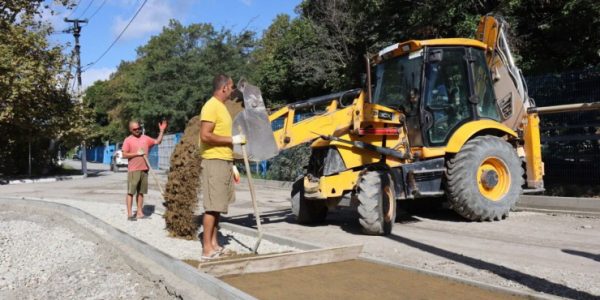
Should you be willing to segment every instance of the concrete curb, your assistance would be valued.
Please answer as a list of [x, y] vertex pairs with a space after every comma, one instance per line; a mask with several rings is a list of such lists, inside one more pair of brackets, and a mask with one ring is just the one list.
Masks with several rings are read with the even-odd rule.
[[212, 276], [200, 272], [183, 262], [122, 231], [99, 219], [77, 208], [68, 205], [40, 200], [0, 198], [0, 205], [13, 206], [31, 210], [34, 205], [36, 210], [41, 208], [56, 212], [80, 224], [80, 219], [105, 234], [100, 234], [92, 229], [100, 238], [105, 240], [123, 252], [123, 255], [136, 262], [132, 267], [142, 268], [141, 273], [151, 273], [172, 287], [178, 295], [185, 299], [204, 299], [209, 295], [218, 299], [256, 299], [244, 292], [223, 282]]
[[18, 184], [41, 183], [52, 182], [62, 181], [69, 180], [78, 179], [82, 179], [85, 177], [82, 175], [74, 175], [72, 176], [62, 176], [52, 177], [33, 179], [22, 179], [10, 180], [5, 183], [6, 184], [11, 184], [9, 185]]
[[522, 195], [517, 205], [517, 209], [521, 209], [531, 211], [550, 212], [569, 213], [573, 214], [594, 215], [600, 214], [600, 198], [587, 198], [565, 197], [537, 196], [529, 195]]

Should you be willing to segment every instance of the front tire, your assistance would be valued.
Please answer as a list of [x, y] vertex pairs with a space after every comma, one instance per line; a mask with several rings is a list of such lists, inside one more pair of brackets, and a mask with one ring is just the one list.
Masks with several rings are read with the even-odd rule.
[[521, 167], [521, 162], [514, 149], [509, 143], [502, 139], [494, 136], [479, 136], [467, 142], [459, 153], [447, 161], [447, 182], [448, 200], [455, 211], [467, 219], [474, 221], [491, 221], [503, 219], [508, 217], [509, 211], [514, 207], [522, 192], [523, 178], [523, 171]]
[[322, 223], [325, 219], [328, 212], [328, 208], [326, 205], [324, 200], [309, 200], [304, 197], [304, 178], [301, 178], [294, 183], [292, 187], [291, 198], [291, 203], [292, 213], [296, 216], [296, 221], [300, 224], [311, 224]]
[[396, 203], [394, 186], [391, 174], [386, 171], [368, 171], [360, 177], [358, 187], [358, 202], [359, 200], [358, 212], [360, 216], [359, 221], [365, 234], [376, 235], [387, 235], [391, 233], [396, 216]]

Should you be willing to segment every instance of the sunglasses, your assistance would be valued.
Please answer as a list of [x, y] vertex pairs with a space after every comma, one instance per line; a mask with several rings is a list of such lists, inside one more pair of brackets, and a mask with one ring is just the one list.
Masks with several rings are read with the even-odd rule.
[[138, 128], [132, 128], [132, 131], [140, 131], [141, 129], [141, 127], [136, 127]]

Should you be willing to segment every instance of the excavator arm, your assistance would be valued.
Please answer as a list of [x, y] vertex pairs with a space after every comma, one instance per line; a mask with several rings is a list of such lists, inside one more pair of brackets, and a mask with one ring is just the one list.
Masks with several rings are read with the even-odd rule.
[[[306, 100], [290, 104], [276, 111], [269, 116], [269, 119], [274, 128], [273, 134], [276, 142], [277, 147], [281, 150], [288, 149], [298, 145], [319, 139], [321, 135], [333, 135], [338, 136], [348, 132], [353, 123], [354, 104], [344, 105], [345, 101], [352, 101], [361, 93], [360, 88], [346, 91], [313, 98]], [[300, 112], [306, 112], [301, 115]]]

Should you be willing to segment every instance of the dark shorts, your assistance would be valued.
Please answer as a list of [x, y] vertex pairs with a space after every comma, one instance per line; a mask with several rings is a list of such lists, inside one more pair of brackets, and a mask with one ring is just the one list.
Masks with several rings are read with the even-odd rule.
[[232, 161], [221, 160], [217, 159], [203, 159], [201, 165], [201, 188], [203, 192], [203, 206], [205, 211], [209, 211], [227, 213], [229, 204], [234, 203], [235, 199], [232, 165], [233, 165]]
[[128, 171], [128, 194], [147, 194], [148, 190], [148, 171]]

